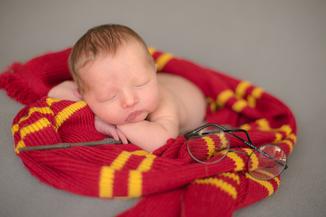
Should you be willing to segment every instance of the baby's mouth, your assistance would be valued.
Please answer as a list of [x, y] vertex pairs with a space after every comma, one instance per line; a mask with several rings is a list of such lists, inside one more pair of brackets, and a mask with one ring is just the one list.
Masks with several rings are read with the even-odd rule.
[[137, 117], [143, 113], [145, 112], [142, 110], [137, 110], [139, 111], [135, 111], [129, 114], [125, 121], [127, 122], [131, 122], [137, 119]]

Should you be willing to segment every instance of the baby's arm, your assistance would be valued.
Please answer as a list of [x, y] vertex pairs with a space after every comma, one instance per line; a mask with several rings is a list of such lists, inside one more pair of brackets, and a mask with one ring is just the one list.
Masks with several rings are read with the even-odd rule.
[[146, 120], [138, 122], [125, 124], [121, 125], [117, 125], [117, 128], [121, 130], [131, 143], [137, 145], [147, 151], [151, 152], [164, 145], [168, 138], [174, 138], [178, 136], [179, 130], [178, 122], [176, 119], [172, 119], [168, 117], [163, 117], [153, 122], [151, 122]]
[[179, 133], [179, 120], [177, 102], [174, 101], [174, 99], [169, 91], [165, 89], [161, 89], [161, 94], [160, 103], [157, 109], [152, 113], [148, 117], [149, 121], [145, 120], [139, 122], [123, 124], [124, 125], [117, 125], [117, 128], [121, 130], [130, 142], [150, 152], [151, 152], [163, 145], [164, 145], [167, 139], [177, 137]]

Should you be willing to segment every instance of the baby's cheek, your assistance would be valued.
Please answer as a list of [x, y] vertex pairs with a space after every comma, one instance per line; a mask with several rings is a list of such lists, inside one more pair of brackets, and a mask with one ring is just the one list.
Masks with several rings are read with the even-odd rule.
[[106, 110], [103, 115], [103, 120], [109, 123], [114, 124], [120, 124], [124, 122], [126, 117], [126, 113], [121, 110], [121, 109], [118, 108], [112, 109], [113, 108]]
[[139, 93], [139, 95], [141, 99], [142, 109], [146, 110], [151, 113], [152, 112], [156, 109], [159, 103], [159, 87], [157, 81], [152, 81], [154, 82], [150, 82], [150, 83], [146, 88], [141, 90]]
[[145, 100], [145, 102], [147, 109], [150, 111], [148, 112], [153, 112], [157, 107], [159, 103], [159, 98], [158, 94], [153, 94], [149, 95]]
[[121, 119], [123, 118], [119, 112], [119, 109], [112, 108], [112, 106], [110, 106], [103, 104], [90, 104], [89, 106], [96, 116], [102, 120], [107, 123], [114, 124], [116, 124], [121, 123]]

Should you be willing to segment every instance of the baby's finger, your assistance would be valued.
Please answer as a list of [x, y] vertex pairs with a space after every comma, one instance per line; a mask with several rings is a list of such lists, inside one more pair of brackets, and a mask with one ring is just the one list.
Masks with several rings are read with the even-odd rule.
[[116, 130], [114, 129], [109, 129], [109, 136], [110, 134], [113, 138], [114, 139], [118, 141], [119, 141], [119, 136]]
[[123, 144], [128, 144], [128, 141], [124, 134], [118, 129], [117, 128], [117, 132]]

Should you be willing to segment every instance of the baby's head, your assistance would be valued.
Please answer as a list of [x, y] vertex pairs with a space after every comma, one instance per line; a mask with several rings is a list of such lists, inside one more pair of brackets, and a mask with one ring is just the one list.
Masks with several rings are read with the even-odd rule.
[[125, 26], [113, 24], [111, 25], [103, 25], [95, 27], [87, 31], [76, 43], [73, 48], [69, 58], [69, 63], [70, 71], [78, 87], [79, 92], [92, 110], [98, 117], [110, 124], [121, 124], [140, 121], [145, 119], [149, 113], [153, 112], [157, 108], [159, 101], [159, 93], [156, 75], [156, 68], [153, 59], [149, 53], [146, 45], [142, 38], [135, 32], [131, 29]]

